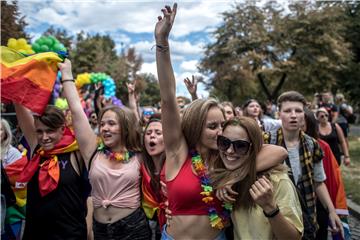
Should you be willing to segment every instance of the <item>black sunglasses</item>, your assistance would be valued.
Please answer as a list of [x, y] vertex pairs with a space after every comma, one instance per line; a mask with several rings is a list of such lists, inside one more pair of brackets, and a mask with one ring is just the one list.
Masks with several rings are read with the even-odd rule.
[[243, 140], [238, 140], [232, 141], [229, 139], [223, 136], [218, 136], [217, 139], [217, 144], [220, 151], [226, 151], [232, 144], [233, 146], [233, 148], [236, 154], [240, 154], [242, 155], [247, 154], [250, 148], [251, 144], [250, 142]]

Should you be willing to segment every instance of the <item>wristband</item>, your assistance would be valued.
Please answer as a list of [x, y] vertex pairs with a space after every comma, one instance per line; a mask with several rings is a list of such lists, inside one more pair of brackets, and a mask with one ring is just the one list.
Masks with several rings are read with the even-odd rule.
[[271, 213], [266, 213], [263, 209], [263, 212], [265, 216], [265, 217], [270, 218], [272, 218], [279, 214], [280, 210], [278, 206], [279, 205], [276, 205], [276, 209], [270, 212]]
[[64, 79], [66, 80], [62, 80], [61, 83], [68, 82], [68, 81], [75, 82], [75, 80], [73, 79]]

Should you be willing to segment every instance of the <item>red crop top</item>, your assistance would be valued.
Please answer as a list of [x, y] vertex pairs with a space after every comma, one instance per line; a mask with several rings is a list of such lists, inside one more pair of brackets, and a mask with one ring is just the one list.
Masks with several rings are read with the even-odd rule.
[[[193, 173], [192, 168], [192, 160], [190, 154], [187, 158], [176, 177], [172, 180], [166, 182], [167, 188], [169, 208], [172, 212], [172, 215], [208, 215], [208, 206], [202, 200], [203, 196], [199, 193], [203, 191], [202, 190], [199, 177]], [[216, 206], [218, 212], [222, 210], [221, 203], [214, 194], [214, 198]]]

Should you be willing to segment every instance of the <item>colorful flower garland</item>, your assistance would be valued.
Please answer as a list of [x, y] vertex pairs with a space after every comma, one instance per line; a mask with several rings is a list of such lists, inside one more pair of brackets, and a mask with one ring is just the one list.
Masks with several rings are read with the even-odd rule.
[[131, 160], [129, 160], [134, 154], [134, 153], [127, 151], [125, 153], [113, 152], [110, 148], [106, 147], [102, 142], [99, 145], [98, 150], [99, 150], [103, 151], [106, 156], [111, 160], [114, 161], [118, 161], [123, 163], [127, 163]]
[[232, 209], [232, 204], [226, 203], [222, 204], [223, 210], [220, 217], [216, 210], [215, 203], [213, 193], [213, 188], [212, 188], [210, 179], [207, 173], [207, 169], [203, 162], [199, 154], [195, 151], [191, 151], [192, 160], [192, 164], [200, 180], [203, 191], [200, 194], [203, 196], [202, 201], [206, 203], [208, 207], [208, 213], [210, 221], [211, 226], [220, 230], [226, 226], [229, 221], [230, 216]]

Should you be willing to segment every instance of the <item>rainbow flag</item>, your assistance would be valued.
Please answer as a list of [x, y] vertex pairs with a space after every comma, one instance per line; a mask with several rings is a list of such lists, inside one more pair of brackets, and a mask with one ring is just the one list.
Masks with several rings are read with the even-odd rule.
[[27, 57], [20, 53], [12, 49], [2, 46], [1, 47], [1, 56], [0, 60], [1, 66], [1, 101], [7, 103], [14, 102], [22, 105], [39, 114], [42, 114], [50, 98], [55, 82], [58, 70], [57, 63], [62, 61], [58, 54], [53, 52], [48, 52], [36, 54]]
[[15, 206], [11, 206], [7, 208], [6, 219], [6, 223], [7, 221], [10, 225], [11, 224], [15, 223], [22, 219], [26, 219], [25, 218], [26, 198], [27, 190], [26, 188], [22, 189], [17, 189], [14, 187], [17, 180], [20, 174], [24, 169], [28, 162], [27, 156], [26, 155], [26, 151], [24, 151], [21, 158], [8, 165], [5, 167], [5, 171], [8, 177], [10, 183], [15, 195], [16, 199], [16, 204]]

